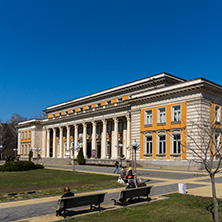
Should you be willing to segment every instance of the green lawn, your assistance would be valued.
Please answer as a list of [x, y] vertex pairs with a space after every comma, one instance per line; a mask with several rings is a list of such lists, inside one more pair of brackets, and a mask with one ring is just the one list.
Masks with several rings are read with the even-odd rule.
[[[213, 222], [212, 212], [212, 203], [211, 199], [207, 198], [191, 196], [192, 195], [171, 194], [169, 199], [164, 200], [138, 206], [122, 208], [123, 209], [113, 211], [109, 211], [88, 216], [71, 219], [68, 221], [85, 222], [95, 222], [99, 221], [108, 222], [144, 222]], [[219, 205], [219, 211], [220, 221], [222, 221], [222, 199]]]
[[[116, 187], [120, 187], [121, 185], [117, 183], [117, 177], [104, 175], [84, 173], [68, 171], [56, 170], [43, 169], [39, 170], [35, 170], [14, 172], [0, 172], [0, 200], [2, 201], [7, 200], [28, 198], [44, 196], [55, 195], [63, 193], [63, 187], [68, 185], [73, 192], [80, 192], [94, 190], [104, 189]], [[27, 194], [28, 191], [35, 191], [35, 193]], [[9, 196], [8, 194], [18, 193], [17, 195]]]

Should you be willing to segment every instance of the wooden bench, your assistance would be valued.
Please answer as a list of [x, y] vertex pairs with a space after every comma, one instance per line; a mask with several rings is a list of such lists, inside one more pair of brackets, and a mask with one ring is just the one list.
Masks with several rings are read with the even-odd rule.
[[145, 187], [140, 187], [136, 188], [126, 189], [121, 191], [118, 198], [116, 199], [114, 198], [110, 199], [114, 201], [114, 205], [118, 204], [117, 203], [122, 205], [125, 206], [126, 204], [127, 199], [131, 199], [135, 197], [139, 197], [138, 198], [139, 201], [141, 196], [145, 197], [143, 196], [147, 197], [147, 201], [148, 199], [148, 195], [150, 194], [152, 186], [143, 186]]
[[[104, 197], [106, 193], [97, 193], [99, 194], [94, 194], [78, 196], [71, 197], [59, 198], [58, 203], [58, 208], [56, 211], [56, 215], [60, 214], [57, 212], [63, 212], [64, 219], [66, 216], [66, 209], [90, 205], [90, 210], [94, 209], [93, 208], [93, 207], [98, 206], [97, 209], [100, 210], [100, 204], [104, 201]], [[96, 206], [93, 206], [94, 205]]]

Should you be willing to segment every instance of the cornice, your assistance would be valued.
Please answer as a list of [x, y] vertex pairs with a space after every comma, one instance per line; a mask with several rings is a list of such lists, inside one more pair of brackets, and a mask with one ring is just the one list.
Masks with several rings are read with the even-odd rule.
[[102, 116], [123, 111], [131, 110], [130, 109], [130, 105], [127, 103], [124, 104], [107, 108], [103, 108], [93, 111], [91, 110], [84, 113], [84, 112], [76, 114], [71, 114], [71, 115], [59, 118], [51, 119], [42, 123], [42, 125], [47, 126], [47, 125], [58, 124], [66, 122], [79, 121], [86, 119], [93, 118], [97, 118], [98, 116]]
[[134, 93], [143, 89], [146, 89], [147, 87], [151, 87], [161, 83], [171, 84], [170, 85], [180, 82], [184, 82], [185, 80], [169, 74], [167, 73], [161, 73], [156, 75], [152, 76], [139, 80], [125, 84], [92, 94], [72, 100], [66, 102], [51, 106], [48, 107], [44, 112], [48, 113], [70, 108], [78, 106], [85, 105], [88, 103], [98, 102], [98, 101], [111, 98], [125, 95], [130, 93]]

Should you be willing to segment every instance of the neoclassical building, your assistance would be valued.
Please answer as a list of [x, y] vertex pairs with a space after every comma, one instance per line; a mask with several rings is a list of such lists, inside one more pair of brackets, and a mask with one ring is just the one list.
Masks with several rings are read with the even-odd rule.
[[28, 158], [29, 150], [33, 148], [39, 148], [38, 154], [40, 155], [42, 161], [52, 161], [57, 162], [61, 160], [68, 160], [73, 155], [71, 147], [75, 147], [75, 158], [78, 152], [77, 147], [82, 147], [86, 161], [87, 163], [98, 162], [106, 164], [123, 156], [129, 161], [132, 157], [132, 142], [136, 141], [140, 146], [136, 154], [137, 159], [139, 164], [146, 166], [166, 166], [179, 167], [187, 165], [188, 160], [192, 159], [192, 155], [186, 152], [186, 144], [191, 142], [186, 135], [193, 131], [193, 126], [190, 122], [201, 117], [211, 120], [216, 115], [221, 123], [221, 110], [222, 100], [217, 96], [222, 94], [222, 86], [202, 78], [193, 79], [188, 81], [166, 73], [161, 73], [149, 77], [115, 87], [102, 91], [55, 105], [46, 108], [47, 118], [42, 120], [35, 119], [18, 123], [18, 152], [22, 158]]

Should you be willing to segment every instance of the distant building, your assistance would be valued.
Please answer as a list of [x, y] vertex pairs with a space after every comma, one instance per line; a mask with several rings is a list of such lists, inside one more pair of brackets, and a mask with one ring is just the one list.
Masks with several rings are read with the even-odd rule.
[[89, 163], [95, 162], [108, 163], [119, 158], [123, 154], [128, 161], [132, 158], [131, 145], [134, 140], [140, 144], [140, 148], [137, 152], [137, 159], [139, 164], [146, 166], [158, 166], [179, 167], [188, 166], [188, 160], [192, 159], [192, 155], [186, 152], [186, 147], [180, 146], [189, 142], [187, 136], [192, 127], [188, 122], [195, 119], [197, 120], [202, 116], [211, 120], [212, 116], [216, 116], [221, 123], [221, 110], [222, 100], [218, 100], [218, 95], [222, 94], [222, 86], [202, 78], [194, 79], [188, 81], [166, 73], [161, 73], [147, 78], [142, 79], [69, 101], [52, 106], [47, 107], [45, 111], [47, 114], [47, 119], [41, 120], [36, 119], [18, 123], [18, 151], [22, 158], [28, 158], [28, 153], [31, 148], [42, 148], [39, 152], [41, 157], [45, 162], [54, 160], [55, 162], [73, 155], [69, 147], [82, 147], [85, 157]]

